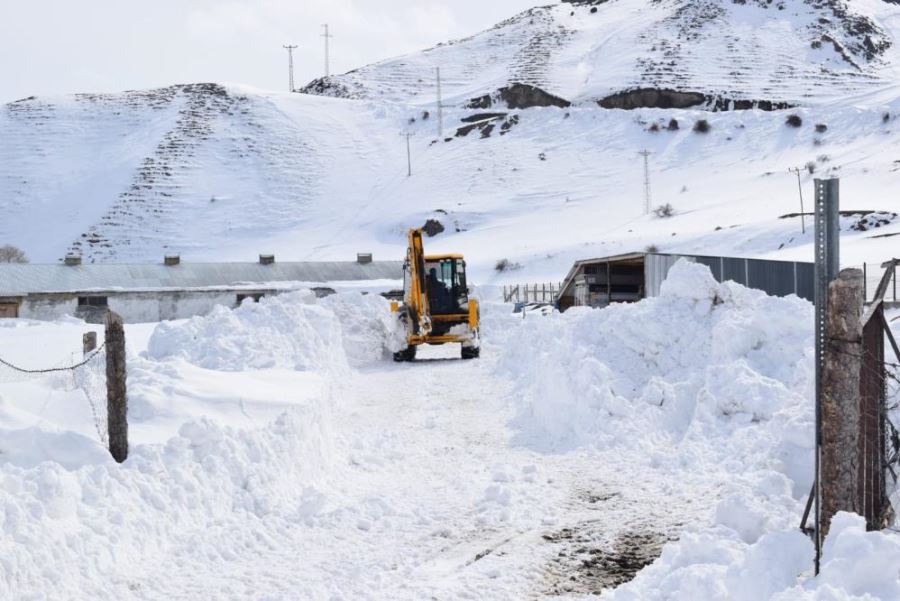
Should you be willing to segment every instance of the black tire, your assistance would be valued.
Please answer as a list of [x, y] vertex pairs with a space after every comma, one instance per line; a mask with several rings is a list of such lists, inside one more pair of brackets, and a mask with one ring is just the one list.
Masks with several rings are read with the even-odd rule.
[[468, 347], [464, 345], [461, 348], [461, 358], [465, 360], [478, 358], [480, 355], [480, 347]]
[[414, 360], [416, 356], [416, 351], [417, 347], [414, 345], [409, 345], [406, 349], [394, 353], [393, 358], [395, 362], [409, 362]]

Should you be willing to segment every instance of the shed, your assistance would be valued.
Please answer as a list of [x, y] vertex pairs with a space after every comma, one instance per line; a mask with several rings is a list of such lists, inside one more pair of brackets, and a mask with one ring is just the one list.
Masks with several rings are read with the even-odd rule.
[[637, 252], [633, 253], [577, 261], [570, 270], [562, 285], [558, 300], [560, 311], [573, 306], [585, 306], [598, 307], [614, 302], [632, 302], [659, 295], [662, 283], [668, 275], [668, 270], [680, 259], [707, 265], [718, 282], [730, 280], [748, 287], [762, 290], [771, 295], [785, 296], [793, 293], [812, 302], [814, 293], [814, 263], [714, 256]]

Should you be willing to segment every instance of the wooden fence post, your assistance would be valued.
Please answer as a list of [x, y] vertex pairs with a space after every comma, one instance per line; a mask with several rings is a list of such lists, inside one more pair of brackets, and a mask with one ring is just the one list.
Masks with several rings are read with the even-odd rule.
[[85, 356], [97, 349], [97, 332], [91, 331], [83, 334], [83, 355]]
[[106, 357], [108, 438], [110, 453], [117, 462], [124, 462], [128, 455], [128, 440], [126, 370], [125, 337], [122, 317], [110, 310], [107, 315], [105, 335]]
[[858, 269], [845, 269], [829, 284], [827, 308], [821, 406], [822, 427], [821, 474], [821, 530], [823, 538], [827, 534], [831, 520], [838, 511], [861, 513], [859, 484], [860, 384], [862, 357], [861, 319], [864, 300], [863, 272]]

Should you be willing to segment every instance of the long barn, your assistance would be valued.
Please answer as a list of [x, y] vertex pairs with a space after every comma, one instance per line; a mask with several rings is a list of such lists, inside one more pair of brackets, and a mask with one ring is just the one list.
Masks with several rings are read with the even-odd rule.
[[69, 257], [61, 264], [0, 264], [0, 318], [26, 318], [40, 320], [53, 320], [68, 314], [93, 322], [101, 321], [109, 309], [118, 312], [128, 323], [151, 322], [184, 318], [208, 313], [215, 305], [236, 306], [247, 299], [258, 301], [261, 297], [304, 288], [311, 288], [321, 293], [342, 285], [382, 292], [401, 285], [403, 261], [373, 261], [370, 255], [359, 255], [356, 261], [300, 262], [276, 262], [273, 255], [262, 255], [257, 263], [182, 263], [178, 256], [169, 256], [159, 264], [82, 264], [78, 257]]

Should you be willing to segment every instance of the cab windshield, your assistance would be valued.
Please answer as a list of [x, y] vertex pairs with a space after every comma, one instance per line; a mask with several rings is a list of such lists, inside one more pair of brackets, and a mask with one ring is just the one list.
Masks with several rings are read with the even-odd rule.
[[448, 258], [435, 261], [425, 261], [426, 288], [432, 313], [437, 314], [451, 314], [465, 312], [468, 301], [467, 295], [464, 260]]

